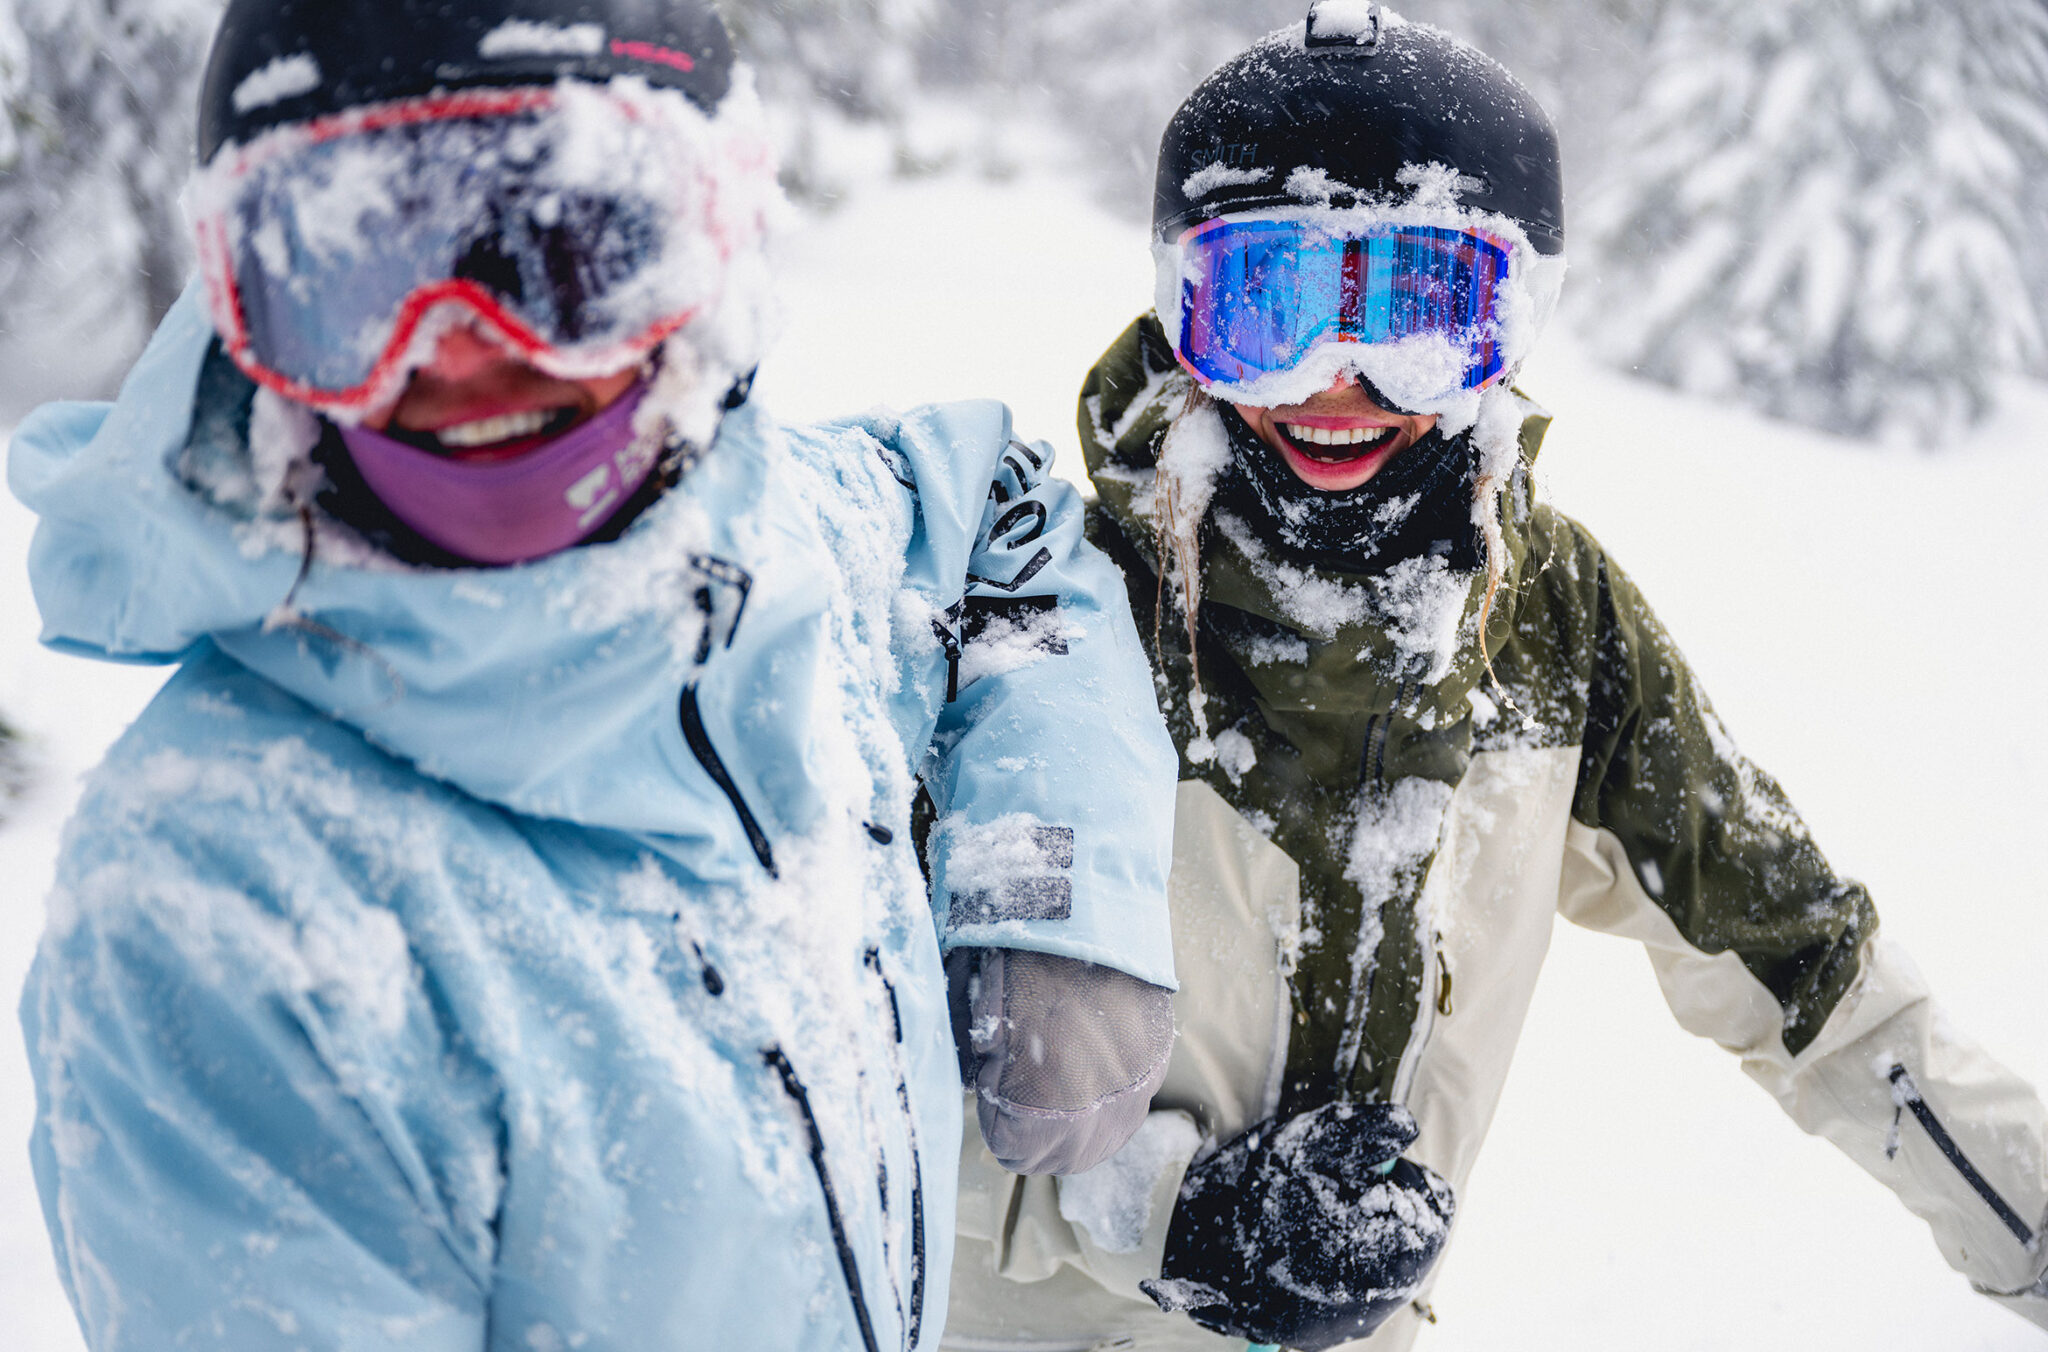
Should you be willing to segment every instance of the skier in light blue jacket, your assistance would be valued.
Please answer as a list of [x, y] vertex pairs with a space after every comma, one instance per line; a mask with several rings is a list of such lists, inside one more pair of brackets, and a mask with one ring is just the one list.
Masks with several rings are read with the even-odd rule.
[[46, 407], [13, 439], [10, 485], [41, 517], [31, 562], [47, 643], [91, 657], [180, 667], [91, 779], [65, 841], [45, 939], [21, 1005], [39, 1096], [33, 1161], [61, 1273], [91, 1349], [908, 1349], [936, 1344], [948, 1282], [963, 1063], [986, 1139], [1019, 1171], [1075, 1172], [1108, 1155], [1140, 1122], [1171, 1045], [1165, 887], [1176, 767], [1116, 570], [1082, 540], [1078, 498], [986, 402], [786, 429], [746, 400], [766, 282], [760, 240], [779, 204], [752, 91], [715, 14], [696, 0], [233, 0], [208, 69], [194, 214], [206, 283], [175, 306], [114, 404]]

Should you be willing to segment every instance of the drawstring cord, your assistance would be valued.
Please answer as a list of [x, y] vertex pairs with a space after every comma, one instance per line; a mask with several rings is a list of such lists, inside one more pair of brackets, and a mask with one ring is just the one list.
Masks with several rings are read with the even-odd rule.
[[311, 571], [315, 557], [316, 529], [314, 508], [301, 502], [296, 509], [303, 536], [302, 554], [298, 571], [284, 599], [265, 617], [262, 627], [265, 633], [288, 629], [328, 642], [345, 651], [364, 658], [379, 667], [392, 687], [391, 694], [378, 707], [388, 707], [406, 694], [403, 678], [396, 668], [371, 647], [299, 612], [295, 602]]

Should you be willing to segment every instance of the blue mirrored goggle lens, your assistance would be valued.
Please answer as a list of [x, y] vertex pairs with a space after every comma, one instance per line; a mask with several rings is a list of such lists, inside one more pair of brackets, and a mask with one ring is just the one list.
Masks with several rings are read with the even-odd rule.
[[404, 302], [422, 288], [451, 281], [473, 281], [544, 343], [566, 345], [631, 336], [667, 317], [666, 307], [677, 303], [657, 281], [671, 222], [652, 201], [547, 185], [545, 142], [523, 118], [394, 126], [313, 145], [252, 171], [235, 198], [232, 265], [250, 352], [265, 368], [322, 390], [349, 391], [369, 379], [387, 352]]
[[1462, 388], [1480, 388], [1500, 374], [1503, 364], [1496, 335], [1495, 297], [1507, 274], [1508, 254], [1498, 242], [1477, 233], [1432, 227], [1381, 226], [1349, 235], [1299, 221], [1216, 221], [1197, 229], [1184, 238], [1181, 354], [1206, 382], [1239, 383], [1290, 369], [1322, 342], [1386, 343], [1421, 334], [1439, 334], [1466, 350], [1469, 358]]

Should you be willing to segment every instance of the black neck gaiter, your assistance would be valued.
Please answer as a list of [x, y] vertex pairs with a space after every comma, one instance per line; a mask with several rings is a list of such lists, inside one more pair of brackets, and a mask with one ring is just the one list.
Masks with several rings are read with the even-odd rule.
[[1456, 571], [1475, 571], [1484, 565], [1483, 543], [1473, 517], [1476, 456], [1467, 434], [1448, 439], [1433, 430], [1393, 457], [1367, 483], [1349, 492], [1333, 493], [1311, 488], [1290, 469], [1278, 451], [1264, 443], [1233, 407], [1218, 407], [1231, 441], [1232, 461], [1217, 485], [1213, 505], [1241, 519], [1270, 548], [1283, 559], [1355, 574], [1376, 573], [1411, 557], [1443, 556]]

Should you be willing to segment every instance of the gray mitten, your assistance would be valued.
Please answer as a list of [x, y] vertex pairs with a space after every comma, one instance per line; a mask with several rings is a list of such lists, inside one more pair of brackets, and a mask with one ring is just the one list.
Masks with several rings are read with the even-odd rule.
[[964, 1082], [975, 1091], [982, 1138], [1004, 1168], [1019, 1174], [1071, 1174], [1087, 1170], [1118, 1150], [1144, 1121], [1152, 1096], [1165, 1075], [1174, 1037], [1170, 991], [1114, 969], [1070, 958], [1010, 949], [962, 949], [948, 959]]

